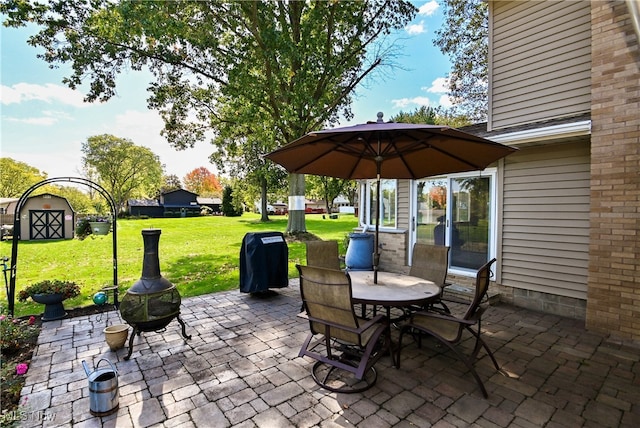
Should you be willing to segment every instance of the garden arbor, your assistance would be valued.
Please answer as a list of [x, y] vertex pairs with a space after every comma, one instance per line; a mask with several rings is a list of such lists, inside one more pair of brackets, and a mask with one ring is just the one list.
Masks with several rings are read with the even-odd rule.
[[65, 182], [85, 185], [97, 191], [107, 202], [110, 208], [113, 224], [112, 238], [113, 254], [113, 277], [114, 303], [117, 308], [118, 304], [118, 287], [117, 264], [117, 230], [116, 223], [117, 217], [116, 204], [112, 197], [107, 190], [98, 184], [90, 180], [79, 177], [57, 177], [47, 179], [35, 184], [25, 191], [19, 199], [16, 206], [13, 229], [12, 249], [10, 265], [10, 282], [7, 292], [9, 314], [14, 315], [15, 292], [17, 268], [18, 242], [20, 240], [21, 222], [21, 211], [30, 195], [37, 189], [45, 185], [57, 182]]

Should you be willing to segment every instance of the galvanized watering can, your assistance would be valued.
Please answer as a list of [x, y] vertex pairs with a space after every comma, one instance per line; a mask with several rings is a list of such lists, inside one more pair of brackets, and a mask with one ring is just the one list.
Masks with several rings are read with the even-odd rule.
[[[103, 358], [96, 364], [96, 368], [92, 373], [83, 359], [82, 364], [88, 377], [90, 404], [90, 413], [95, 416], [104, 416], [109, 415], [117, 411], [119, 406], [119, 396], [117, 371], [111, 362], [107, 359]], [[109, 364], [110, 368], [105, 368], [97, 369], [102, 360]]]

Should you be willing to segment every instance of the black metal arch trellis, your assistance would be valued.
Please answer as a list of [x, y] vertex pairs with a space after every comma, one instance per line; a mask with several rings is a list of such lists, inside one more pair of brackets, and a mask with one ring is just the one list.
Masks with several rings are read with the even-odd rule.
[[100, 185], [90, 180], [79, 177], [57, 177], [47, 179], [35, 184], [25, 191], [19, 199], [16, 206], [15, 211], [10, 270], [11, 274], [10, 279], [10, 284], [8, 292], [8, 312], [13, 316], [14, 312], [16, 277], [17, 267], [18, 243], [20, 236], [21, 227], [20, 223], [21, 211], [29, 195], [39, 187], [56, 182], [66, 182], [85, 185], [95, 190], [106, 199], [110, 207], [113, 224], [112, 240], [113, 244], [113, 275], [114, 297], [114, 305], [118, 307], [117, 250], [117, 229], [116, 224], [117, 214], [115, 202], [110, 194]]

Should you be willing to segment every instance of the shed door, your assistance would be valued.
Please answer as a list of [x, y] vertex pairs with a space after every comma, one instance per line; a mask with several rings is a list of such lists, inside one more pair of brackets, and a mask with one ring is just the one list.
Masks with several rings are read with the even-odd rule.
[[51, 210], [42, 211], [34, 210], [30, 210], [30, 240], [45, 239], [64, 239], [64, 211], [62, 210], [57, 211]]

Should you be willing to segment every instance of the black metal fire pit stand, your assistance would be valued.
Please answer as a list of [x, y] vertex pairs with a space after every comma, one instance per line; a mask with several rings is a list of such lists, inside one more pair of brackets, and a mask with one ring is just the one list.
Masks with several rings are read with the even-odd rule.
[[[128, 354], [124, 358], [125, 361], [129, 360], [132, 354], [133, 350], [133, 342], [135, 335], [140, 336], [143, 330], [136, 325], [134, 325], [133, 331], [129, 339], [128, 350]], [[187, 335], [186, 330], [186, 324], [182, 320], [179, 315], [176, 318], [178, 322], [179, 322], [181, 326], [182, 335], [187, 341], [193, 337], [191, 335]]]
[[132, 285], [123, 298], [119, 307], [122, 319], [134, 328], [129, 341], [129, 347], [128, 354], [124, 359], [128, 361], [132, 354], [134, 337], [142, 332], [162, 332], [175, 317], [182, 327], [182, 335], [186, 340], [192, 337], [186, 333], [186, 325], [180, 317], [181, 298], [177, 287], [161, 275], [160, 269], [158, 249], [161, 230], [157, 229], [148, 229], [141, 231], [144, 243], [144, 254], [141, 278]]

